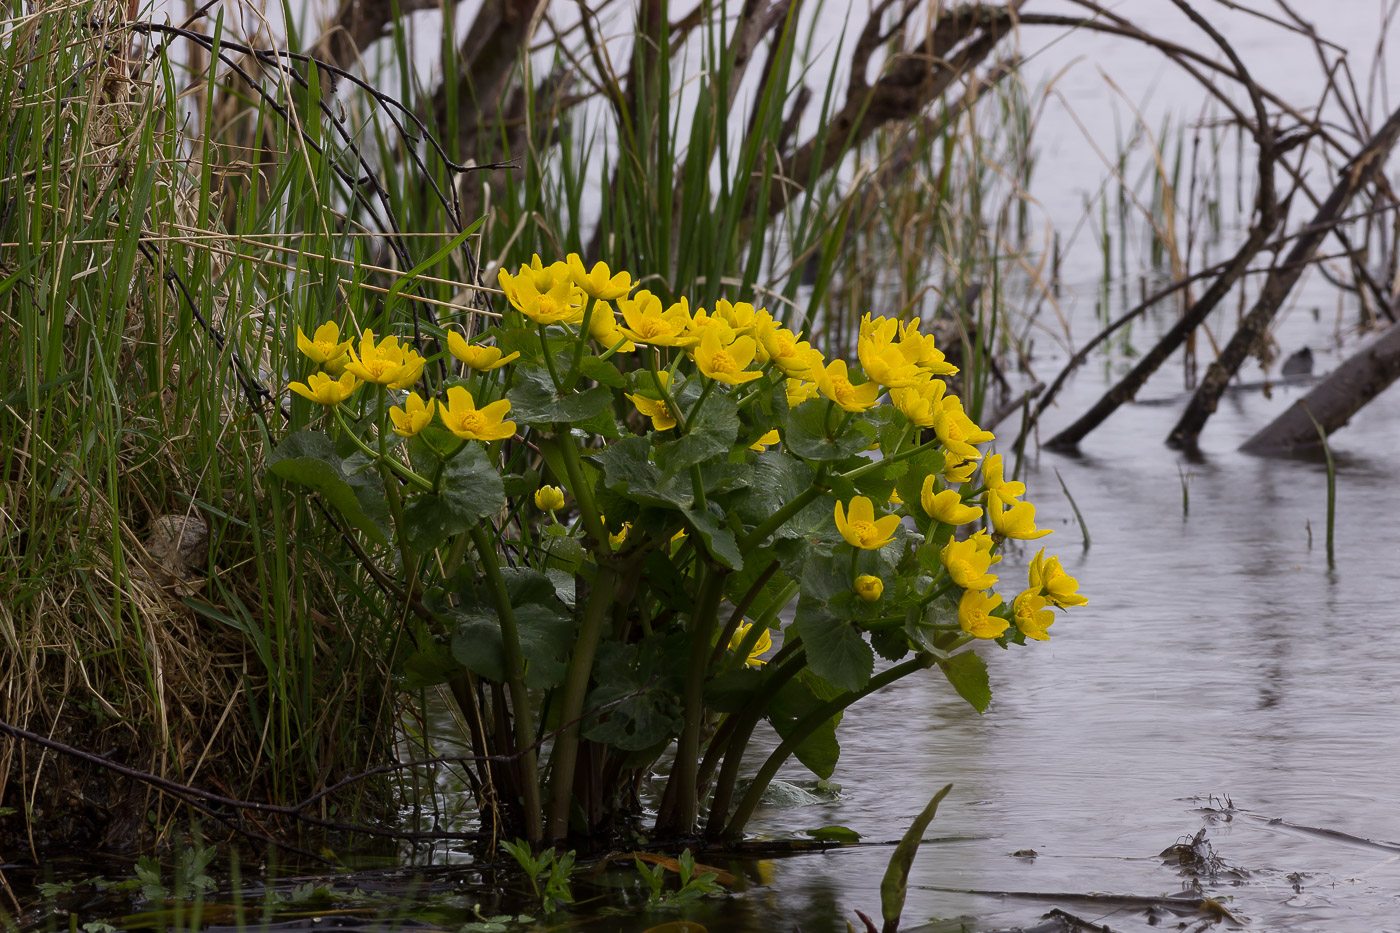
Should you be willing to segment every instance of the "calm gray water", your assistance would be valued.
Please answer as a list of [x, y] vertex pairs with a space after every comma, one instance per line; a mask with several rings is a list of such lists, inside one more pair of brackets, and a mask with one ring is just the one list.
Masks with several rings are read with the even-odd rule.
[[[987, 649], [995, 700], [986, 715], [978, 716], [934, 673], [851, 710], [841, 727], [840, 801], [761, 813], [753, 830], [785, 834], [832, 824], [850, 826], [869, 840], [896, 839], [938, 786], [955, 783], [928, 835], [954, 840], [925, 846], [915, 862], [904, 925], [962, 916], [977, 930], [1032, 926], [1053, 907], [1116, 930], [1194, 927], [1205, 915], [1171, 916], [1143, 901], [1201, 889], [1255, 931], [1400, 931], [1400, 813], [1393, 804], [1400, 763], [1395, 676], [1400, 656], [1400, 398], [1392, 388], [1332, 439], [1338, 462], [1335, 571], [1325, 555], [1326, 490], [1323, 463], [1261, 459], [1237, 453], [1237, 445], [1298, 397], [1296, 387], [1229, 395], [1206, 429], [1201, 459], [1191, 461], [1161, 444], [1184, 404], [1182, 367], [1175, 360], [1140, 394], [1149, 404], [1127, 406], [1086, 440], [1079, 455], [1031, 454], [1025, 476], [1042, 525], [1060, 529], [1042, 542], [1058, 554], [1092, 600], [1054, 625], [1049, 643], [1022, 650]], [[1035, 193], [1059, 225], [1070, 226], [1103, 174], [1066, 109], [1071, 107], [1105, 146], [1112, 147], [1115, 108], [1126, 125], [1132, 114], [1097, 72], [1101, 65], [1157, 129], [1163, 113], [1191, 120], [1201, 111], [1200, 92], [1158, 61], [1123, 41], [1076, 35], [1049, 48], [1029, 65], [1030, 84], [1074, 61], [1042, 123]], [[879, 917], [879, 883], [890, 849], [870, 847], [774, 861], [772, 884], [749, 892], [734, 907], [751, 929], [843, 930], [857, 908]], [[1310, 51], [1216, 4], [1203, 4], [1263, 81], [1299, 101], [1316, 97], [1317, 71]], [[1355, 321], [1356, 309], [1318, 276], [1309, 276], [1275, 334], [1283, 356], [1307, 344], [1324, 372], [1356, 347], [1336, 341]], [[1294, 3], [1352, 53], [1352, 65], [1362, 82], [1379, 32], [1380, 3]], [[1093, 334], [1100, 259], [1086, 231], [1068, 256], [1064, 302], [1077, 341]], [[1106, 387], [1103, 361], [1083, 369], [1042, 427], [1047, 438], [1091, 403]], [[1118, 9], [1185, 40], [1192, 34], [1168, 3], [1143, 0]], [[1205, 831], [1214, 869], [1190, 872], [1158, 854]], [[1066, 355], [1050, 335], [1037, 341], [1036, 376], [1049, 382]], [[1137, 327], [1132, 341], [1143, 349], [1171, 322], [1171, 309]], [[1093, 538], [1087, 552], [1055, 471], [1077, 500]], [[1007, 576], [1025, 566], [1029, 552], [1007, 558]], [[1182, 513], [1182, 474], [1189, 476], [1190, 515]], [[1131, 364], [1116, 357], [1108, 367], [1115, 376]]]

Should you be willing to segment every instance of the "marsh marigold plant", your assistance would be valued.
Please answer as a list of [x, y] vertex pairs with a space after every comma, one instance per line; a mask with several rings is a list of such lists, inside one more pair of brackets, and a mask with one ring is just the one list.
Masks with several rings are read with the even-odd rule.
[[[989, 640], [1008, 648], [1047, 639], [1061, 613], [1089, 602], [1057, 558], [1008, 543], [1044, 537], [1032, 504], [946, 380], [957, 371], [917, 322], [867, 316], [861, 323], [853, 359], [830, 358], [764, 308], [737, 299], [706, 308], [683, 296], [637, 288], [632, 273], [571, 256], [499, 272], [502, 316], [483, 331], [436, 330], [417, 343], [403, 332], [341, 340], [343, 320], [295, 332], [306, 374], [290, 387], [310, 428], [288, 436], [273, 455], [272, 473], [311, 488], [336, 507], [378, 562], [376, 585], [406, 633], [393, 662], [406, 690], [444, 684], [481, 766], [470, 765], [485, 815], [534, 843], [603, 831], [637, 803], [628, 792], [663, 755], [670, 760], [656, 831], [724, 837], [740, 833], [778, 767], [792, 755], [824, 779], [836, 766], [841, 711], [895, 680], [935, 668], [980, 711], [991, 700], [987, 665], [973, 647]], [[751, 739], [764, 721], [781, 737], [746, 786], [739, 783]], [[549, 761], [536, 760], [546, 731]]]

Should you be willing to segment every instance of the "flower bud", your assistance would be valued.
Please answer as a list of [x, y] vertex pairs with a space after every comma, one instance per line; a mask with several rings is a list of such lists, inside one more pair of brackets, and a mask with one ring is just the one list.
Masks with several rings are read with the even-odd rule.
[[563, 507], [565, 503], [563, 492], [558, 486], [546, 485], [536, 490], [534, 494], [534, 502], [539, 509], [552, 512]]
[[854, 582], [854, 590], [864, 601], [873, 603], [881, 599], [884, 587], [883, 583], [879, 577], [867, 574], [858, 576]]

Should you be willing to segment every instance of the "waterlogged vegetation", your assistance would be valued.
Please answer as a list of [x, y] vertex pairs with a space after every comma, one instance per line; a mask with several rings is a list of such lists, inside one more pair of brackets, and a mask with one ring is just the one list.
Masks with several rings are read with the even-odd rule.
[[[1360, 299], [1364, 328], [1393, 317], [1394, 254], [1379, 171], [1400, 130], [1330, 84], [1346, 128], [1307, 115], [1261, 85], [1207, 19], [1172, 0], [1223, 57], [1214, 61], [1085, 2], [1078, 17], [986, 4], [952, 10], [889, 2], [828, 38], [821, 10], [798, 3], [590, 10], [531, 2], [485, 6], [426, 78], [408, 4], [346, 3], [318, 39], [297, 10], [212, 4], [171, 23], [115, 3], [7, 9], [0, 24], [0, 329], [0, 503], [0, 882], [0, 924], [23, 929], [297, 925], [319, 916], [486, 931], [575, 926], [675, 931], [729, 923], [732, 903], [770, 882], [774, 855], [879, 848], [885, 881], [861, 908], [898, 927], [914, 857], [946, 786], [898, 842], [805, 818], [775, 839], [747, 835], [772, 801], [829, 802], [841, 777], [843, 723], [860, 713], [894, 774], [919, 722], [897, 699], [934, 686], [980, 713], [1034, 651], [1102, 604], [1113, 580], [1079, 582], [1053, 550], [1088, 552], [1095, 503], [1062, 477], [1058, 484], [1080, 533], [1053, 537], [1043, 504], [1057, 486], [1027, 469], [1040, 423], [1093, 349], [1119, 384], [1048, 444], [1073, 448], [1181, 348], [1191, 401], [1170, 442], [1191, 450], [1225, 385], [1259, 343], [1329, 231], [1344, 245], [1326, 272]], [[1097, 233], [1097, 336], [1074, 347], [1063, 311], [1059, 228], [1036, 234], [1033, 136], [1053, 89], [1027, 90], [1017, 67], [1015, 29], [1100, 30], [1167, 55], [1213, 92], [1224, 124], [1150, 133], [1139, 116], [1080, 225]], [[1379, 375], [1363, 391], [1320, 385], [1304, 406], [1306, 441], [1325, 450], [1328, 561], [1343, 470], [1326, 437], [1386, 384], [1385, 342], [1346, 366]], [[1197, 387], [1194, 369], [1229, 297], [1244, 322]], [[71, 846], [141, 853], [118, 867], [60, 869]], [[1307, 158], [1353, 166], [1330, 195], [1308, 189]], [[1074, 349], [1048, 390], [1037, 378], [1037, 341]], [[1139, 304], [1129, 309], [1130, 243], [1145, 242]], [[1231, 216], [1221, 180], [1231, 139], [1241, 195]], [[948, 776], [899, 790], [910, 816]], [[1273, 424], [1255, 442], [1296, 448], [1300, 430]], [[1356, 198], [1369, 203], [1350, 242], [1343, 211]], [[1311, 198], [1318, 215], [1290, 232], [1289, 210]], [[1184, 522], [1194, 472], [1174, 468]], [[1132, 330], [1171, 301], [1180, 320]], [[1204, 894], [1183, 909], [1228, 919]]]

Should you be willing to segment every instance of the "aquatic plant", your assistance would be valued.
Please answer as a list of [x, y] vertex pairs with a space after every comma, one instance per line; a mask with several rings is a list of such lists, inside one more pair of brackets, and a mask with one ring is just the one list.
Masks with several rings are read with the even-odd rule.
[[[364, 332], [344, 369], [357, 386], [313, 396], [326, 416], [283, 439], [271, 457], [271, 473], [322, 495], [406, 581], [403, 632], [413, 647], [400, 667], [407, 686], [449, 685], [477, 762], [472, 783], [483, 814], [533, 843], [604, 832], [640, 809], [630, 795], [662, 756], [672, 759], [655, 822], [660, 833], [690, 835], [700, 830], [701, 804], [709, 797], [708, 836], [740, 834], [777, 767], [793, 755], [824, 779], [838, 760], [837, 728], [843, 709], [899, 679], [936, 667], [980, 711], [991, 699], [986, 664], [972, 649], [979, 639], [1010, 646], [1047, 638], [1054, 611], [1087, 602], [1055, 559], [1036, 554], [1017, 597], [992, 594], [1008, 539], [1042, 538], [1022, 484], [1005, 479], [1000, 458], [980, 450], [994, 435], [975, 424], [941, 378], [957, 371], [917, 327], [865, 315], [854, 361], [828, 358], [765, 309], [737, 299], [694, 308], [683, 297], [667, 306], [600, 262], [589, 270], [571, 253], [565, 262], [534, 261], [499, 276], [507, 306], [475, 340], [447, 339], [447, 349], [421, 357], [410, 339]], [[766, 718], [784, 738], [736, 803], [737, 779], [755, 727]], [[304, 346], [308, 370], [339, 354]], [[447, 374], [437, 385], [421, 376], [442, 364]]]

